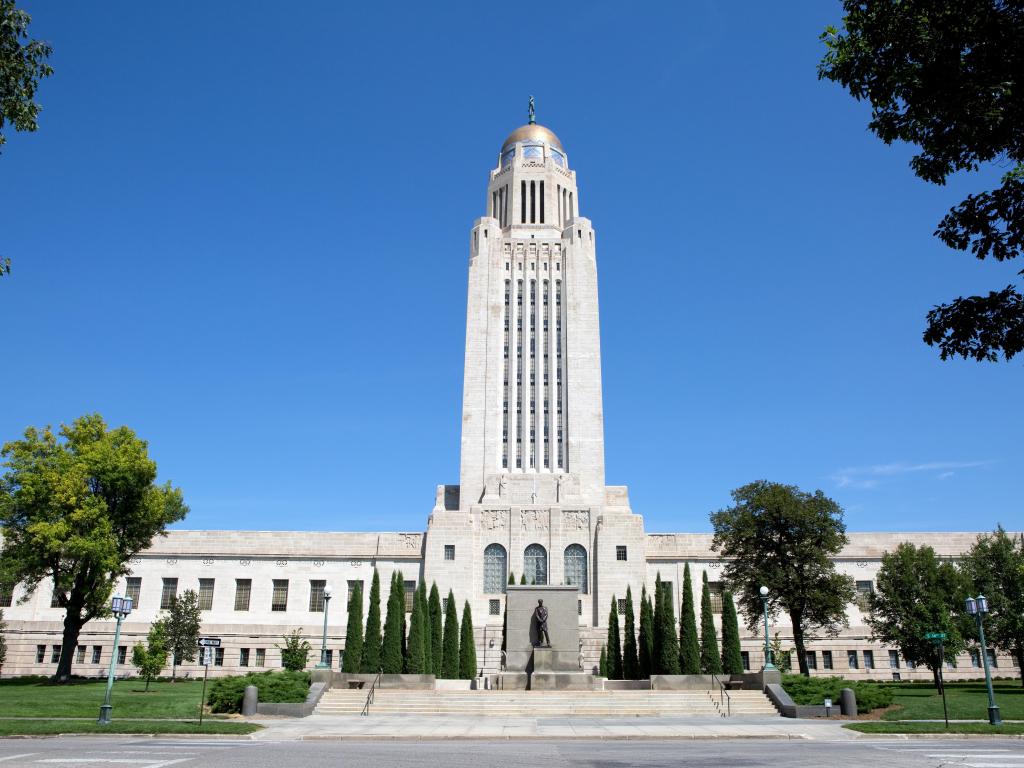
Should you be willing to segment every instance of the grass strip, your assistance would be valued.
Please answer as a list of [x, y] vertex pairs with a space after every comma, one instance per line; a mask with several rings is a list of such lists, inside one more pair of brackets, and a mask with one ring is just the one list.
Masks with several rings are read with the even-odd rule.
[[93, 720], [40, 720], [16, 718], [0, 718], [0, 737], [7, 736], [55, 735], [68, 734], [102, 734], [106, 733], [125, 734], [248, 734], [261, 729], [259, 725], [241, 722], [205, 721], [201, 725], [196, 721], [162, 720], [115, 720], [109, 725], [101, 726]]
[[1005, 723], [1000, 726], [993, 726], [987, 723], [951, 723], [948, 730], [943, 722], [855, 722], [842, 727], [862, 733], [875, 734], [977, 734], [1000, 735], [1024, 735], [1024, 723]]

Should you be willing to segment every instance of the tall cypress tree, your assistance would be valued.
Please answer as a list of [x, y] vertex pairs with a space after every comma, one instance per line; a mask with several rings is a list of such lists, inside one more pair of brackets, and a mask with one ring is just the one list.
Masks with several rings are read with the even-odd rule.
[[697, 632], [693, 593], [689, 564], [684, 566], [684, 575], [682, 601], [679, 632], [679, 666], [682, 674], [700, 674], [701, 670], [700, 655], [700, 649]]
[[612, 595], [608, 624], [607, 646], [607, 663], [608, 679], [615, 680], [622, 679], [622, 658], [620, 642], [618, 614], [616, 597]]
[[473, 680], [476, 676], [476, 653], [471, 610], [468, 600], [464, 604], [462, 617], [459, 650], [460, 654], [459, 675], [460, 679]]
[[423, 613], [417, 590], [413, 595], [413, 606], [409, 622], [410, 628], [407, 644], [404, 669], [407, 674], [424, 674], [424, 664], [425, 660], [424, 649], [424, 630]]
[[510, 571], [509, 573], [508, 580], [508, 584], [511, 585], [515, 585], [515, 580], [514, 573]]
[[724, 674], [737, 675], [744, 673], [741, 652], [740, 638], [737, 614], [731, 591], [724, 591], [723, 596], [722, 625], [722, 663]]
[[403, 649], [402, 626], [404, 622], [404, 601], [402, 591], [402, 582], [400, 573], [394, 572], [392, 577], [387, 606], [387, 613], [385, 621], [381, 663], [384, 674], [400, 674], [403, 669]]
[[372, 579], [364, 640], [359, 671], [365, 673], [375, 674], [380, 671], [382, 650], [380, 607], [380, 580], [378, 571], [375, 566]]
[[355, 673], [361, 669], [363, 643], [363, 633], [362, 612], [363, 602], [361, 584], [357, 583], [348, 602], [348, 618], [346, 634], [346, 641], [342, 667], [342, 672]]
[[447, 679], [459, 679], [459, 623], [452, 589], [447, 598], [445, 612], [445, 619], [443, 631], [443, 639], [442, 678]]
[[430, 615], [425, 580], [420, 582], [417, 594], [420, 605], [421, 617], [423, 628], [423, 674], [433, 674], [433, 663], [432, 636]]
[[641, 597], [639, 637], [638, 642], [638, 671], [639, 679], [648, 679], [651, 674], [651, 667], [653, 655], [653, 639], [654, 635], [653, 620], [653, 610], [651, 606], [650, 596], [646, 592], [646, 587], [643, 585]]
[[623, 679], [634, 680], [640, 679], [637, 641], [633, 602], [631, 594], [631, 588], [627, 585], [624, 624], [623, 659]]
[[703, 574], [701, 609], [700, 661], [701, 671], [705, 674], [722, 674], [722, 666], [712, 612], [710, 589], [706, 570]]
[[674, 611], [674, 600], [670, 584], [662, 584], [661, 614], [662, 612], [661, 631], [660, 656], [659, 665], [661, 669], [661, 674], [674, 675], [680, 674], [680, 658], [678, 637], [676, 633], [676, 625]]
[[526, 575], [524, 572], [521, 576], [520, 585], [525, 585], [527, 584]]
[[440, 677], [442, 669], [443, 647], [443, 622], [440, 597], [436, 582], [433, 582], [430, 592], [428, 606], [430, 620], [432, 660], [431, 669], [435, 676]]
[[397, 577], [400, 598], [402, 609], [400, 612], [400, 623], [401, 653], [404, 667], [408, 649], [408, 643], [407, 639], [408, 631], [408, 621], [405, 609], [405, 584], [403, 572], [399, 571]]
[[607, 650], [606, 646], [602, 646], [602, 647], [599, 659], [599, 677], [608, 678], [607, 659]]
[[662, 663], [662, 652], [661, 647], [664, 637], [663, 586], [659, 571], [656, 576], [654, 594], [648, 598], [653, 600], [651, 607], [653, 626], [651, 668], [651, 674], [664, 674]]

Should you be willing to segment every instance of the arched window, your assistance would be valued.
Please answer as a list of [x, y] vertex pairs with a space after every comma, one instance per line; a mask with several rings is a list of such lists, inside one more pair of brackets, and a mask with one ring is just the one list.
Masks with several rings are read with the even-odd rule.
[[484, 594], [504, 594], [507, 580], [507, 554], [505, 549], [501, 544], [493, 543], [485, 547], [484, 558]]
[[587, 565], [587, 554], [585, 548], [578, 544], [571, 544], [564, 550], [564, 564], [565, 584], [578, 586], [581, 593], [586, 594], [588, 590]]
[[524, 574], [528, 584], [539, 585], [546, 585], [548, 573], [547, 562], [547, 554], [545, 549], [542, 545], [534, 543], [528, 546], [524, 553]]

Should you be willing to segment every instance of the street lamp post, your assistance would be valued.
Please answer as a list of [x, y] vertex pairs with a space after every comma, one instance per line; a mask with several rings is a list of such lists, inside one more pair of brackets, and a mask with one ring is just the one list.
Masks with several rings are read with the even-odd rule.
[[330, 665], [327, 660], [327, 628], [329, 603], [332, 593], [332, 587], [328, 584], [323, 588], [324, 612], [323, 635], [320, 661], [316, 666], [319, 668], [328, 668]]
[[776, 668], [772, 662], [770, 643], [770, 639], [768, 609], [768, 599], [769, 591], [767, 586], [761, 586], [759, 591], [763, 607], [764, 617], [765, 645], [765, 659], [764, 670], [775, 670]]
[[988, 656], [983, 627], [983, 614], [988, 613], [988, 605], [987, 600], [982, 594], [976, 598], [968, 597], [965, 602], [967, 612], [975, 618], [978, 630], [982, 656], [989, 703], [988, 709], [989, 721], [992, 726], [1002, 725], [999, 709], [995, 702], [991, 678]]
[[109, 666], [107, 684], [103, 703], [100, 708], [100, 713], [97, 723], [101, 725], [110, 725], [112, 706], [111, 700], [113, 683], [115, 678], [120, 633], [122, 620], [132, 612], [132, 599], [119, 596], [113, 596], [111, 604], [112, 612], [116, 619], [116, 626], [113, 647]]

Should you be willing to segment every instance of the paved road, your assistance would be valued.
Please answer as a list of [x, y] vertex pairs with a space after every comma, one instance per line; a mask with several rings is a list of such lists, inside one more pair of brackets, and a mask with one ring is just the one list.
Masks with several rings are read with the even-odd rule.
[[447, 768], [645, 768], [724, 768], [730, 766], [777, 768], [819, 768], [839, 765], [917, 767], [964, 766], [971, 768], [1024, 768], [1024, 741], [1007, 739], [963, 740], [875, 740], [831, 742], [741, 740], [602, 742], [515, 741], [345, 742], [277, 742], [162, 739], [123, 737], [67, 737], [50, 739], [0, 740], [0, 768], [124, 767], [149, 768], [215, 766], [219, 768], [338, 768], [342, 766], [385, 768], [440, 766]]

